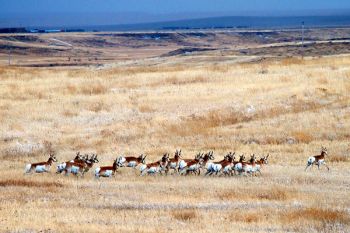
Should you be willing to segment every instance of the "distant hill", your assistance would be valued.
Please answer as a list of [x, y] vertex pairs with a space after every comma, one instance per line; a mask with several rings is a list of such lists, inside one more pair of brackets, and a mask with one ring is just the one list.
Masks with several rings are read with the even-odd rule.
[[259, 29], [264, 28], [293, 28], [300, 27], [301, 23], [304, 22], [306, 27], [339, 27], [350, 26], [350, 15], [340, 15], [338, 16], [298, 16], [278, 17], [236, 16], [218, 17], [195, 19], [151, 23], [131, 24], [114, 25], [94, 26], [90, 26], [82, 27], [86, 30], [111, 31], [136, 30], [155, 30], [190, 29], [232, 28], [255, 28]]

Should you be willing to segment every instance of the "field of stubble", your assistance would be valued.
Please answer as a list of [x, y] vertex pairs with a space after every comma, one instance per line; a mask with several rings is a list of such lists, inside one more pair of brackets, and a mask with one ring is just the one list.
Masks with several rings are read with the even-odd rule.
[[[0, 156], [1, 160], [0, 183], [0, 232], [95, 232], [109, 231], [120, 232], [285, 232], [350, 232], [350, 147], [350, 56], [337, 56], [327, 58], [266, 60], [258, 63], [238, 64], [211, 64], [196, 66], [177, 65], [173, 66], [98, 69], [94, 68], [30, 68], [0, 67]], [[83, 178], [67, 177], [55, 174], [53, 166], [50, 174], [23, 175], [24, 165], [28, 162], [46, 161], [48, 150], [54, 150], [59, 161], [65, 161], [74, 157], [77, 150], [83, 153], [98, 152], [100, 165], [110, 165], [117, 155], [132, 155], [147, 154], [148, 162], [155, 161], [165, 152], [173, 153], [178, 148], [182, 148], [184, 158], [191, 158], [199, 151], [214, 150], [215, 160], [220, 160], [228, 152], [263, 155], [270, 153], [269, 165], [263, 167], [261, 176], [253, 177], [154, 176], [139, 177], [138, 170], [121, 168], [115, 178], [95, 180], [91, 171]], [[329, 172], [324, 168], [304, 172], [307, 156], [319, 154], [322, 145], [328, 147]]]

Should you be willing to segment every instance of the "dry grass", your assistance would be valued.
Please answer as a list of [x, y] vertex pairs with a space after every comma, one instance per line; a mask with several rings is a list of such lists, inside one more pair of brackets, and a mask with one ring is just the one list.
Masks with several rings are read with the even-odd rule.
[[[270, 60], [241, 64], [221, 64], [201, 63], [194, 66], [182, 65], [169, 65], [128, 67], [76, 68], [34, 68], [0, 67], [0, 128], [1, 188], [0, 216], [4, 216], [0, 226], [0, 232], [35, 232], [42, 231], [65, 232], [172, 232], [176, 231], [189, 232], [333, 232], [349, 232], [350, 183], [348, 178], [350, 125], [349, 109], [350, 103], [350, 56], [338, 57]], [[67, 161], [75, 156], [76, 151], [83, 153], [99, 153], [100, 166], [110, 165], [119, 154], [136, 156], [142, 153], [147, 154], [147, 162], [157, 161], [163, 152], [173, 153], [176, 148], [182, 148], [184, 158], [193, 158], [196, 153], [214, 150], [215, 161], [221, 160], [227, 151], [236, 151], [236, 160], [243, 152], [248, 158], [252, 152], [259, 156], [270, 154], [269, 164], [262, 167], [262, 174], [255, 177], [245, 176], [222, 177], [172, 176], [139, 177], [139, 170], [124, 168], [119, 169], [115, 178], [95, 180], [91, 171], [82, 178], [71, 177], [55, 174], [55, 163], [50, 174], [35, 174], [23, 176], [25, 163], [47, 161], [49, 151], [55, 151], [59, 161]], [[330, 171], [322, 167], [304, 172], [308, 156], [319, 154], [321, 146], [327, 146], [329, 154], [326, 158]]]
[[267, 189], [262, 188], [257, 190], [258, 189], [253, 189], [241, 188], [237, 190], [238, 189], [228, 189], [218, 193], [218, 197], [224, 201], [228, 201], [228, 200], [232, 201], [237, 200], [253, 200], [260, 199], [258, 200], [280, 201], [284, 201], [296, 198], [298, 197], [298, 193], [296, 190], [285, 187], [276, 186], [272, 186]]
[[301, 209], [290, 211], [282, 215], [282, 219], [287, 223], [296, 222], [305, 222], [305, 220], [310, 221], [314, 221], [326, 224], [327, 223], [335, 224], [338, 223], [346, 225], [350, 225], [350, 215], [346, 212], [342, 210], [335, 210], [327, 209], [316, 207], [311, 207], [309, 208]]
[[329, 157], [329, 161], [333, 163], [334, 162], [338, 163], [347, 162], [349, 161], [349, 156], [343, 155], [332, 155]]
[[172, 212], [172, 215], [174, 219], [181, 221], [190, 221], [196, 218], [197, 218], [197, 214], [195, 210], [176, 210]]
[[6, 180], [0, 180], [0, 187], [18, 186], [19, 187], [35, 187], [48, 188], [53, 187], [62, 188], [65, 186], [61, 183], [57, 182], [41, 182], [26, 180], [12, 179], [8, 179]]
[[292, 136], [298, 141], [296, 142], [303, 143], [307, 143], [307, 144], [311, 142], [313, 139], [312, 135], [309, 134], [309, 133], [301, 131], [294, 131], [296, 132], [292, 132]]

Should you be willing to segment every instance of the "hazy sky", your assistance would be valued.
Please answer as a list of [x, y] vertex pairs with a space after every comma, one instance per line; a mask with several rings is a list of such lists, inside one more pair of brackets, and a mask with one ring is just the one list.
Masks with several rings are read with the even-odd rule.
[[336, 12], [349, 12], [350, 8], [350, 0], [0, 0], [0, 26], [61, 25], [114, 24], [159, 21], [190, 18], [231, 15], [284, 15], [317, 14], [326, 14]]

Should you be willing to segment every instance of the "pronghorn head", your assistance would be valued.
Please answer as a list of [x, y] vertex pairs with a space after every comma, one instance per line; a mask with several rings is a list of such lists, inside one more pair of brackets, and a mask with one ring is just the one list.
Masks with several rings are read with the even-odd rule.
[[240, 157], [239, 161], [241, 162], [245, 161], [245, 155], [243, 153]]
[[53, 152], [50, 152], [50, 155], [49, 160], [54, 161], [52, 162], [57, 162], [57, 160]]
[[195, 157], [196, 162], [197, 161], [200, 161], [201, 157], [202, 158], [203, 155], [204, 154], [199, 152]]
[[117, 160], [117, 164], [120, 168], [121, 167], [123, 166], [122, 159], [123, 161], [123, 156], [119, 156], [115, 159]]
[[213, 152], [214, 151], [210, 151], [208, 154], [209, 158], [209, 160], [214, 160], [215, 158]]
[[86, 162], [87, 163], [91, 164], [96, 163], [100, 162], [99, 161], [96, 154], [91, 154], [93, 155], [89, 158], [91, 159], [87, 159]]
[[76, 157], [73, 159], [78, 160], [83, 160], [83, 156], [81, 155], [79, 151], [76, 153]]
[[265, 156], [261, 158], [260, 157], [260, 162], [263, 164], [268, 164], [268, 160], [269, 154], [265, 157]]
[[177, 158], [181, 158], [181, 148], [180, 150], [176, 150], [174, 157]]
[[169, 153], [165, 153], [162, 158], [161, 161], [162, 167], [165, 163], [165, 165], [169, 162], [170, 158], [169, 157]]
[[227, 161], [228, 161], [232, 162], [234, 159], [234, 154], [236, 153], [229, 152], [229, 154], [227, 156]]
[[322, 154], [327, 155], [327, 148], [322, 146], [321, 153]]
[[230, 156], [229, 154], [228, 154], [224, 156], [224, 160], [228, 161]]
[[270, 154], [267, 154], [267, 157], [266, 155], [264, 163], [267, 164], [268, 164], [268, 158]]
[[148, 155], [143, 155], [142, 153], [141, 158], [141, 162], [142, 164], [146, 164], [146, 160], [145, 160], [147, 156]]
[[251, 163], [256, 162], [256, 158], [254, 153], [253, 155], [251, 155], [250, 163], [251, 161]]
[[226, 155], [225, 154], [224, 160], [228, 161], [232, 159], [233, 159], [233, 157], [234, 153], [230, 152]]
[[231, 154], [232, 161], [236, 160], [235, 159], [235, 152], [231, 153], [233, 152], [230, 152]]
[[204, 158], [202, 153], [202, 157], [201, 155], [198, 160], [197, 160], [199, 165], [200, 165], [201, 167], [204, 162]]
[[113, 165], [113, 166], [117, 166], [118, 168], [119, 162], [119, 157], [118, 157], [114, 160]]
[[85, 155], [81, 157], [83, 161], [88, 161], [89, 160], [89, 156], [90, 155], [86, 154]]

